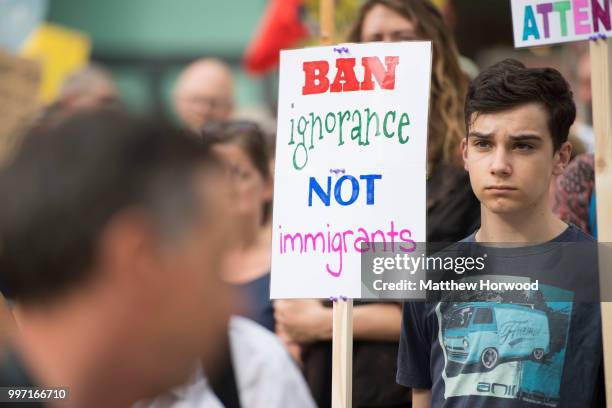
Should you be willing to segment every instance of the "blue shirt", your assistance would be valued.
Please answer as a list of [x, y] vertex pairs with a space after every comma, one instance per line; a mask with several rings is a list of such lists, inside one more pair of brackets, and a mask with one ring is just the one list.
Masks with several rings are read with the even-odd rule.
[[247, 309], [242, 311], [241, 315], [250, 319], [256, 322], [267, 329], [273, 332], [275, 331], [275, 325], [273, 305], [270, 299], [270, 272], [252, 281], [242, 284], [235, 285], [247, 302]]
[[[489, 255], [486, 268], [473, 277], [461, 276], [457, 280], [505, 278], [519, 282], [539, 282], [539, 289], [527, 291], [499, 291], [488, 293], [465, 293], [465, 301], [421, 302], [407, 302], [404, 306], [398, 361], [397, 381], [404, 386], [432, 390], [431, 407], [596, 407], [603, 405], [603, 366], [596, 244], [592, 238], [571, 225], [555, 239], [545, 244], [516, 248], [496, 248], [479, 245], [472, 235], [463, 241], [476, 251], [483, 251]], [[483, 301], [484, 297], [497, 300]]]

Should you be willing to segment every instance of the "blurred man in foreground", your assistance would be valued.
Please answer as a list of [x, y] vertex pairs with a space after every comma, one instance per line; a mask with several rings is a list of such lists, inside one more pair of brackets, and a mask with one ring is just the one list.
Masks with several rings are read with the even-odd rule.
[[9, 351], [0, 362], [0, 386], [60, 386], [70, 388], [69, 406], [88, 407], [121, 407], [185, 381], [199, 359], [214, 364], [230, 311], [226, 288], [217, 275], [219, 260], [225, 249], [226, 198], [224, 181], [216, 163], [199, 143], [162, 124], [142, 122], [119, 113], [99, 112], [78, 115], [41, 134], [30, 134], [15, 158], [0, 174], [0, 209], [0, 272], [16, 304], [14, 309], [18, 328]]
[[233, 93], [234, 89], [232, 76], [230, 68], [220, 60], [207, 58], [195, 61], [186, 67], [177, 80], [174, 91], [174, 106], [177, 114], [182, 123], [194, 132], [199, 133], [205, 123], [212, 120], [221, 121], [229, 119], [233, 111], [234, 105]]

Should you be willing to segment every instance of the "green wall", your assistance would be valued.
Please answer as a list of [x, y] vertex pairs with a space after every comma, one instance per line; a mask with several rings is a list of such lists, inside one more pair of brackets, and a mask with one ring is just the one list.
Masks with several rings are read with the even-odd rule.
[[[265, 103], [264, 81], [247, 77], [240, 69], [240, 60], [266, 6], [266, 0], [95, 0], [51, 0], [47, 20], [88, 33], [93, 42], [93, 59], [101, 62], [112, 69], [128, 107], [137, 111], [152, 111], [157, 105], [165, 107], [165, 112], [169, 113], [171, 89], [177, 74], [188, 60], [203, 56], [217, 56], [231, 63], [236, 75], [238, 105], [243, 107]], [[152, 71], [156, 79], [152, 80]]]

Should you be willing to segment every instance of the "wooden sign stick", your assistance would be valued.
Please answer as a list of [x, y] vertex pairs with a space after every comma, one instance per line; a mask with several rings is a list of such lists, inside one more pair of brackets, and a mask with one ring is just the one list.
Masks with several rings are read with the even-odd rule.
[[332, 45], [334, 40], [335, 34], [335, 0], [320, 0], [320, 39], [321, 45]]
[[[597, 205], [597, 229], [598, 241], [609, 245], [612, 240], [612, 49], [611, 40], [599, 40], [590, 44], [590, 52], [593, 112], [593, 120], [595, 136], [595, 174]], [[612, 293], [612, 264], [611, 247], [599, 251], [599, 260], [602, 328], [606, 390], [608, 408], [612, 408], [612, 353], [612, 303], [603, 301]]]
[[[353, 347], [353, 330], [352, 326], [353, 314], [353, 303], [352, 299], [338, 299], [338, 301], [333, 303], [333, 328], [332, 351], [332, 408], [352, 408], [352, 369]], [[334, 41], [335, 31], [335, 24], [334, 20], [335, 10], [335, 0], [320, 0], [320, 41], [322, 45], [332, 45]]]
[[332, 362], [332, 408], [348, 408], [352, 407], [352, 368], [353, 346], [353, 330], [352, 326], [353, 314], [353, 299], [339, 300], [333, 304], [333, 329]]

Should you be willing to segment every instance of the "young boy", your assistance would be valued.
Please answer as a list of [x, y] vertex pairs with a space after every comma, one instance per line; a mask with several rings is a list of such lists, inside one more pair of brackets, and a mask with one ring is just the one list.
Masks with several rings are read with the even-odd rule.
[[562, 173], [570, 158], [571, 147], [567, 139], [576, 111], [569, 85], [555, 69], [529, 69], [516, 60], [505, 60], [485, 70], [471, 83], [466, 100], [465, 115], [468, 134], [461, 147], [464, 161], [475, 194], [481, 202], [481, 228], [458, 245], [467, 245], [486, 258], [486, 269], [479, 274], [455, 275], [456, 280], [497, 280], [538, 283], [538, 290], [520, 291], [479, 289], [473, 292], [456, 293], [453, 301], [435, 302], [407, 302], [404, 307], [397, 376], [398, 383], [413, 389], [413, 407], [590, 407], [603, 406], [602, 350], [596, 248], [592, 238], [555, 217], [550, 209], [548, 194], [551, 178]]

